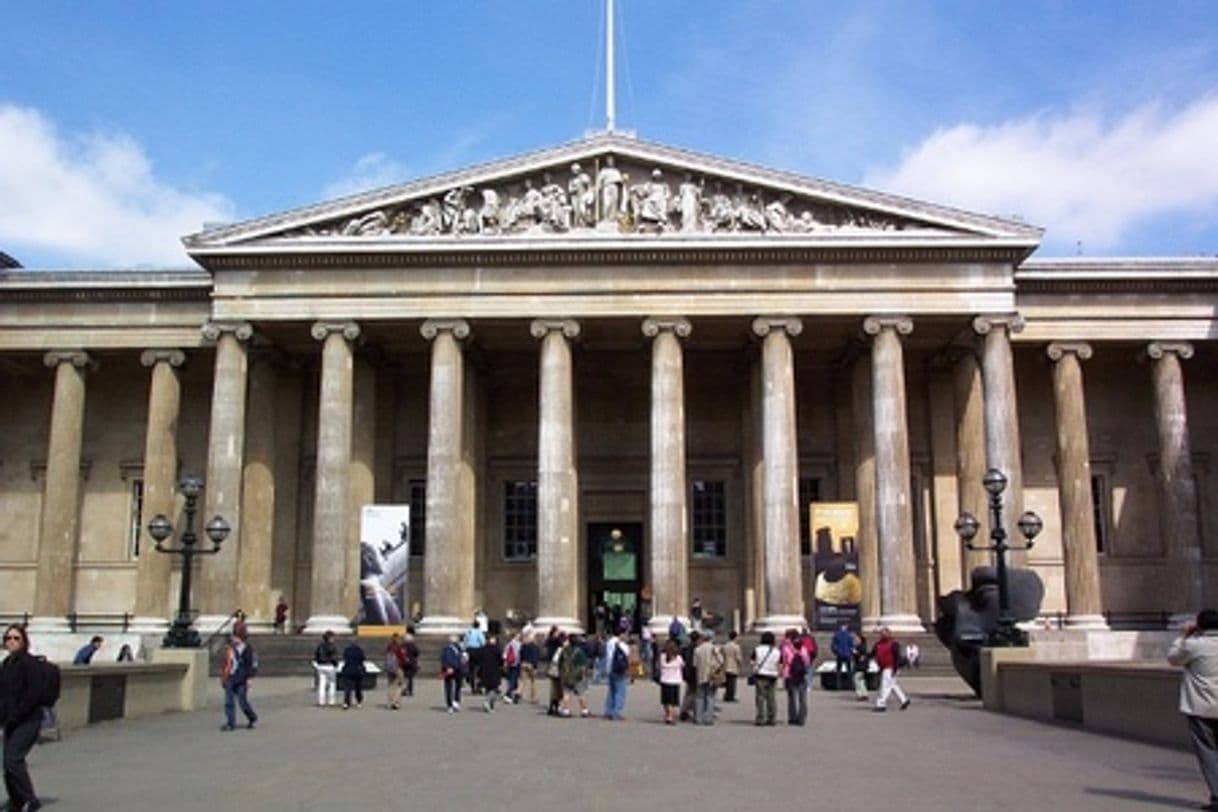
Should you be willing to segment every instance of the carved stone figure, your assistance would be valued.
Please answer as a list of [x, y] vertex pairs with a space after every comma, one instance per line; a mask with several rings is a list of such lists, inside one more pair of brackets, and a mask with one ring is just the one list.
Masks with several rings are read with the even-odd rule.
[[500, 226], [500, 196], [496, 190], [488, 188], [481, 189], [482, 203], [477, 216], [477, 229], [479, 233], [494, 233], [498, 231]]
[[540, 190], [541, 200], [540, 204], [541, 218], [542, 222], [551, 229], [557, 231], [566, 231], [570, 229], [571, 210], [565, 190], [558, 184], [553, 182], [549, 173], [545, 173], [543, 186]]
[[572, 209], [572, 226], [577, 227], [591, 227], [595, 225], [595, 193], [591, 179], [588, 174], [582, 171], [579, 163], [573, 163], [570, 170], [572, 177], [568, 184], [569, 203]]
[[782, 232], [788, 230], [790, 221], [790, 216], [787, 209], [785, 201], [790, 199], [790, 195], [785, 195], [782, 199], [773, 201], [765, 206], [765, 217], [767, 226], [770, 230]]
[[449, 190], [443, 197], [442, 222], [442, 229], [450, 233], [460, 233], [463, 223], [461, 215], [465, 208], [465, 198], [473, 190], [469, 187], [460, 187]]
[[735, 205], [729, 196], [718, 189], [711, 199], [708, 216], [711, 227], [716, 231], [735, 231], [737, 222], [737, 211]]
[[668, 218], [671, 196], [671, 191], [662, 177], [662, 171], [658, 167], [651, 172], [652, 180], [635, 187], [639, 192], [635, 221], [641, 230], [662, 231], [668, 227]]
[[622, 212], [624, 202], [623, 195], [625, 180], [621, 172], [616, 168], [613, 156], [607, 156], [597, 178], [597, 188], [600, 201], [600, 221], [614, 223]]
[[679, 212], [682, 232], [694, 232], [700, 230], [700, 220], [702, 208], [702, 185], [694, 182], [691, 175], [686, 174], [683, 182], [679, 185], [677, 195], [677, 206]]
[[440, 202], [433, 198], [426, 202], [418, 205], [411, 222], [410, 231], [412, 235], [421, 236], [428, 236], [440, 234], [443, 226], [443, 220]]
[[766, 219], [760, 194], [755, 192], [746, 198], [742, 190], [738, 193], [737, 212], [737, 221], [741, 230], [758, 231], [764, 231], [766, 227]]
[[344, 228], [342, 232], [343, 236], [376, 236], [388, 233], [389, 229], [389, 222], [384, 210], [377, 210], [351, 219]]

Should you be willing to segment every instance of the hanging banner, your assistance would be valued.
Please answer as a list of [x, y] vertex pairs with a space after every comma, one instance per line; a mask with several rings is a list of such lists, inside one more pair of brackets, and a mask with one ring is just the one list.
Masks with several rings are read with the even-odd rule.
[[410, 555], [410, 505], [364, 505], [361, 512], [360, 572], [361, 624], [370, 625], [401, 626], [408, 605], [407, 584]]
[[854, 502], [812, 502], [810, 506], [810, 528], [812, 535], [814, 578], [814, 601], [813, 624], [817, 630], [835, 629], [844, 622], [853, 630], [861, 630], [862, 584], [859, 571], [859, 559], [856, 541], [858, 530], [858, 505]]

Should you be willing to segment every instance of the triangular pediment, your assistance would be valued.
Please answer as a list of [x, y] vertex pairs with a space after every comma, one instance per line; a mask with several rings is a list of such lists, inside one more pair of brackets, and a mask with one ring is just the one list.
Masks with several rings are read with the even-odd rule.
[[256, 248], [267, 250], [427, 248], [562, 244], [721, 244], [863, 242], [977, 243], [1036, 246], [1041, 231], [1017, 221], [986, 216], [663, 146], [616, 134], [602, 134], [554, 148], [194, 234], [184, 239], [188, 252], [197, 256]]

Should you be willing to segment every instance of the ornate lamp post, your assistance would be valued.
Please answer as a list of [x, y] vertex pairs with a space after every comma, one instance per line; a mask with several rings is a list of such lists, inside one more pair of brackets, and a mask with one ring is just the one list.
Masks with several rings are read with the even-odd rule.
[[1026, 540], [1022, 545], [1013, 547], [1007, 541], [1007, 535], [1002, 523], [1002, 494], [1008, 483], [1007, 479], [998, 469], [990, 468], [983, 477], [983, 486], [989, 495], [990, 531], [989, 544], [974, 544], [973, 540], [979, 531], [980, 524], [976, 517], [967, 512], [961, 514], [954, 524], [954, 528], [967, 549], [995, 552], [995, 563], [999, 594], [999, 608], [998, 627], [986, 644], [992, 646], [1027, 646], [1026, 634], [1018, 628], [1010, 609], [1006, 554], [1008, 550], [1027, 550], [1033, 546], [1033, 540], [1042, 530], [1043, 522], [1038, 515], [1030, 511], [1024, 513], [1017, 522], [1019, 530]]
[[163, 646], [169, 648], [196, 648], [201, 645], [200, 634], [192, 627], [192, 612], [190, 605], [193, 556], [215, 554], [219, 552], [221, 544], [231, 530], [229, 523], [218, 515], [209, 521], [205, 527], [205, 533], [212, 543], [212, 548], [195, 548], [198, 540], [194, 530], [194, 517], [197, 510], [198, 499], [203, 489], [203, 480], [196, 475], [187, 475], [179, 482], [179, 489], [185, 498], [185, 525], [176, 548], [164, 546], [163, 542], [172, 536], [174, 529], [169, 519], [163, 514], [158, 514], [149, 521], [148, 530], [155, 542], [155, 549], [159, 552], [182, 556], [182, 570], [178, 612], [163, 642]]

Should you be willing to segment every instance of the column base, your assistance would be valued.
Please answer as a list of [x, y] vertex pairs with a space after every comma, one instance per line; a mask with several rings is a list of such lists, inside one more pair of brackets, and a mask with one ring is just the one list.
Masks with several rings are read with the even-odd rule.
[[[415, 627], [416, 636], [431, 637], [462, 635], [469, 627], [469, 621], [455, 616], [447, 616], [436, 615], [432, 616], [425, 616]], [[540, 629], [540, 624], [535, 622], [535, 628]]]
[[66, 617], [50, 616], [33, 616], [27, 626], [27, 633], [32, 634], [67, 634], [73, 632]]
[[1064, 622], [1064, 628], [1082, 630], [1107, 631], [1109, 628], [1104, 616], [1097, 614], [1077, 615], [1067, 615]]
[[802, 615], [792, 614], [773, 614], [764, 616], [757, 621], [754, 627], [756, 631], [764, 632], [768, 631], [777, 634], [783, 634], [789, 629], [793, 628], [798, 630], [803, 628], [808, 622]]
[[891, 615], [882, 615], [876, 619], [876, 627], [886, 627], [894, 633], [922, 633], [927, 629], [919, 616], [911, 614], [895, 614]]
[[353, 630], [349, 620], [345, 617], [337, 615], [315, 615], [309, 617], [301, 633], [308, 635], [320, 635], [328, 631], [332, 632], [337, 635], [344, 635], [351, 634]]
[[578, 620], [573, 617], [549, 616], [540, 616], [533, 621], [534, 628], [543, 634], [549, 630], [552, 626], [557, 626], [559, 630], [569, 634], [584, 634], [584, 627]]
[[128, 625], [128, 632], [134, 634], [163, 636], [170, 629], [170, 620], [166, 618], [147, 616], [135, 616]]

